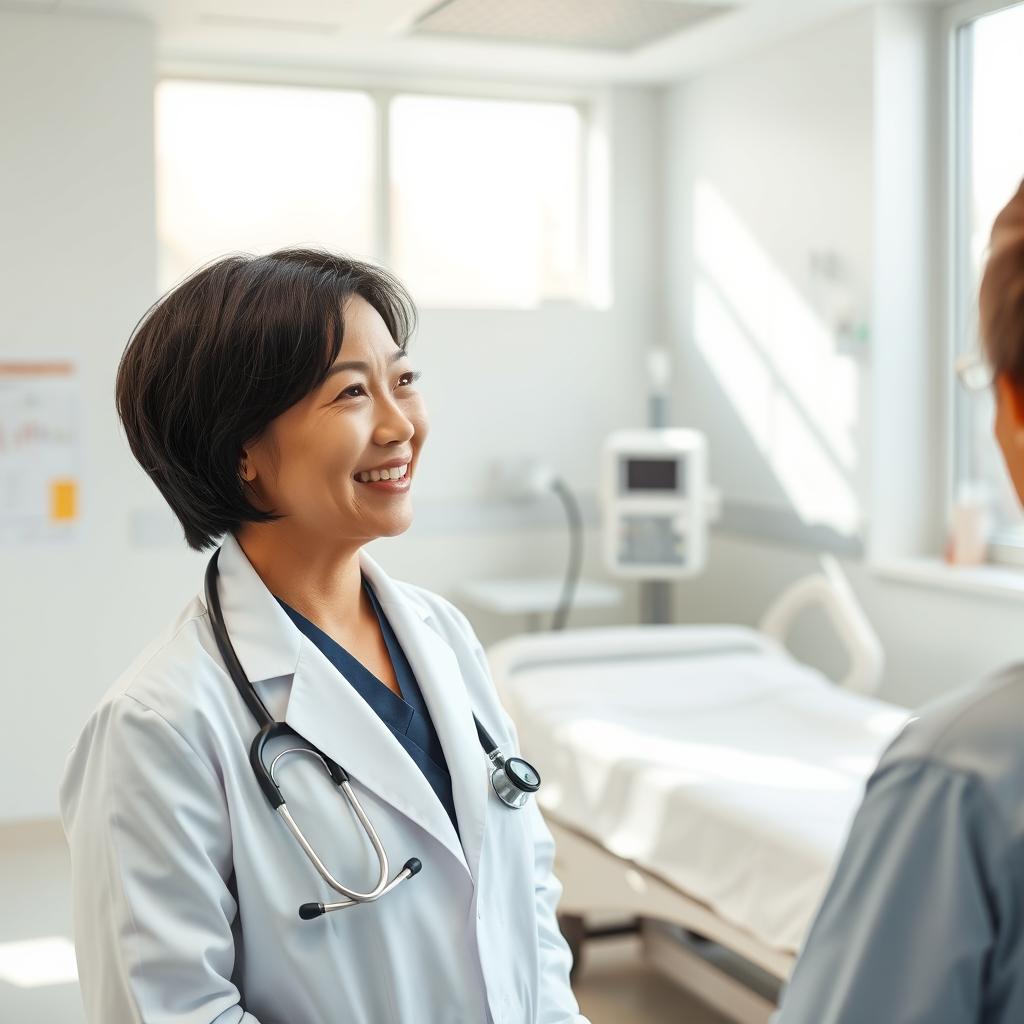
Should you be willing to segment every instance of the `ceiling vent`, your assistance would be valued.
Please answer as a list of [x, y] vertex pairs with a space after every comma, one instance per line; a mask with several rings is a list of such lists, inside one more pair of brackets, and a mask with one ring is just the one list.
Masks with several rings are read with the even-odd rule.
[[735, 5], [690, 3], [679, 0], [502, 0], [443, 0], [415, 21], [409, 30], [412, 35], [459, 38], [477, 41], [542, 45], [623, 52], [633, 50], [733, 10]]
[[289, 32], [313, 35], [330, 35], [337, 34], [341, 28], [340, 24], [299, 18], [285, 18], [213, 12], [201, 12], [197, 18], [201, 25], [219, 28], [279, 32]]

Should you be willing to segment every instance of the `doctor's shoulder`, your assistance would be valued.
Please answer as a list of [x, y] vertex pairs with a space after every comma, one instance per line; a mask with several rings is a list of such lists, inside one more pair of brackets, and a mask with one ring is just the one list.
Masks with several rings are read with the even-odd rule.
[[392, 580], [408, 601], [419, 608], [433, 626], [449, 643], [480, 647], [480, 643], [468, 618], [451, 601], [439, 594], [420, 585], [405, 581]]
[[487, 657], [471, 623], [464, 613], [448, 599], [422, 586], [408, 582], [395, 580], [396, 584], [408, 601], [420, 608], [428, 625], [436, 631], [453, 649], [468, 684], [471, 677], [482, 676], [489, 690], [494, 691]]
[[[147, 644], [109, 687], [90, 712], [68, 754], [61, 789], [66, 789], [73, 773], [83, 770], [84, 763], [96, 745], [120, 747], [141, 723], [172, 731], [193, 750], [206, 745], [202, 740], [210, 733], [208, 718], [218, 702], [214, 694], [221, 689], [210, 685], [215, 673], [223, 671], [210, 653], [205, 605], [194, 597], [153, 640]], [[145, 757], [145, 749], [140, 749], [137, 756]]]

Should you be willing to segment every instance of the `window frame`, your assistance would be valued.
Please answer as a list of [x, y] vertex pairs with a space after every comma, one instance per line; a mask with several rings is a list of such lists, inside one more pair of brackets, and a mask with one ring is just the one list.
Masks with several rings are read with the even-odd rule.
[[[964, 0], [945, 8], [943, 22], [943, 36], [945, 44], [945, 110], [947, 183], [945, 209], [947, 247], [943, 278], [945, 285], [945, 335], [943, 349], [943, 373], [946, 414], [946, 454], [944, 470], [945, 528], [949, 532], [966, 449], [970, 445], [968, 405], [971, 399], [958, 384], [953, 369], [955, 359], [964, 350], [963, 341], [971, 334], [968, 319], [976, 311], [965, 283], [970, 274], [969, 243], [969, 218], [972, 55], [967, 30], [979, 18], [1024, 5], [1024, 0]], [[990, 538], [988, 563], [1024, 568], [1024, 539], [1014, 540], [997, 529]]]
[[583, 310], [605, 310], [610, 306], [609, 267], [601, 265], [610, 258], [608, 246], [601, 247], [602, 257], [593, 257], [593, 235], [610, 229], [611, 210], [598, 207], [594, 201], [609, 190], [596, 180], [599, 162], [591, 154], [597, 137], [607, 119], [608, 95], [605, 87], [580, 87], [469, 79], [446, 79], [423, 75], [413, 79], [389, 75], [351, 73], [335, 69], [262, 66], [205, 61], [166, 59], [159, 63], [153, 86], [166, 79], [361, 91], [370, 97], [376, 114], [376, 147], [374, 179], [376, 209], [373, 259], [386, 266], [391, 266], [390, 158], [391, 100], [406, 95], [565, 104], [575, 107], [581, 119], [578, 189], [579, 225], [577, 247], [584, 283], [583, 293], [575, 298], [543, 299], [535, 306], [468, 306], [416, 301], [421, 309], [452, 311], [534, 313], [551, 304]]

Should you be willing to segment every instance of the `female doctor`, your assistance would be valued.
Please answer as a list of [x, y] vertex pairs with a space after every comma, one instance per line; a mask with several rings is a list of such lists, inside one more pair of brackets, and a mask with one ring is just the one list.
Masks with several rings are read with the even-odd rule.
[[92, 1024], [484, 1024], [585, 1024], [567, 981], [571, 956], [554, 920], [561, 886], [552, 872], [553, 842], [532, 795], [540, 778], [517, 754], [516, 731], [498, 702], [480, 644], [466, 618], [445, 598], [392, 577], [363, 549], [368, 541], [405, 532], [412, 520], [411, 490], [429, 426], [406, 347], [416, 313], [402, 285], [376, 266], [318, 251], [288, 250], [261, 257], [226, 257], [196, 272], [151, 308], [134, 331], [118, 369], [117, 405], [132, 451], [177, 515], [189, 546], [203, 551], [223, 539], [200, 592], [108, 691], [88, 719], [67, 761], [61, 789], [62, 815], [72, 857], [76, 944], [83, 1001]]

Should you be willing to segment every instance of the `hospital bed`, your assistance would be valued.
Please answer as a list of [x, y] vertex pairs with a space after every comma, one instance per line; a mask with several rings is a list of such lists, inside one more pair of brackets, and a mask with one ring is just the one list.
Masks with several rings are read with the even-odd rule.
[[[590, 920], [616, 913], [637, 921], [649, 959], [729, 1017], [750, 1024], [767, 1020], [824, 891], [869, 775], [881, 754], [909, 718], [908, 710], [873, 698], [884, 665], [880, 645], [836, 562], [825, 557], [822, 572], [798, 581], [778, 598], [755, 629], [732, 625], [658, 625], [581, 629], [515, 636], [491, 646], [487, 652], [495, 683], [517, 727], [522, 752], [541, 772], [540, 806], [557, 842], [556, 871], [564, 886], [560, 910], [563, 929], [579, 962]], [[836, 683], [791, 656], [784, 645], [798, 617], [814, 605], [825, 612], [849, 657], [848, 673]]]

